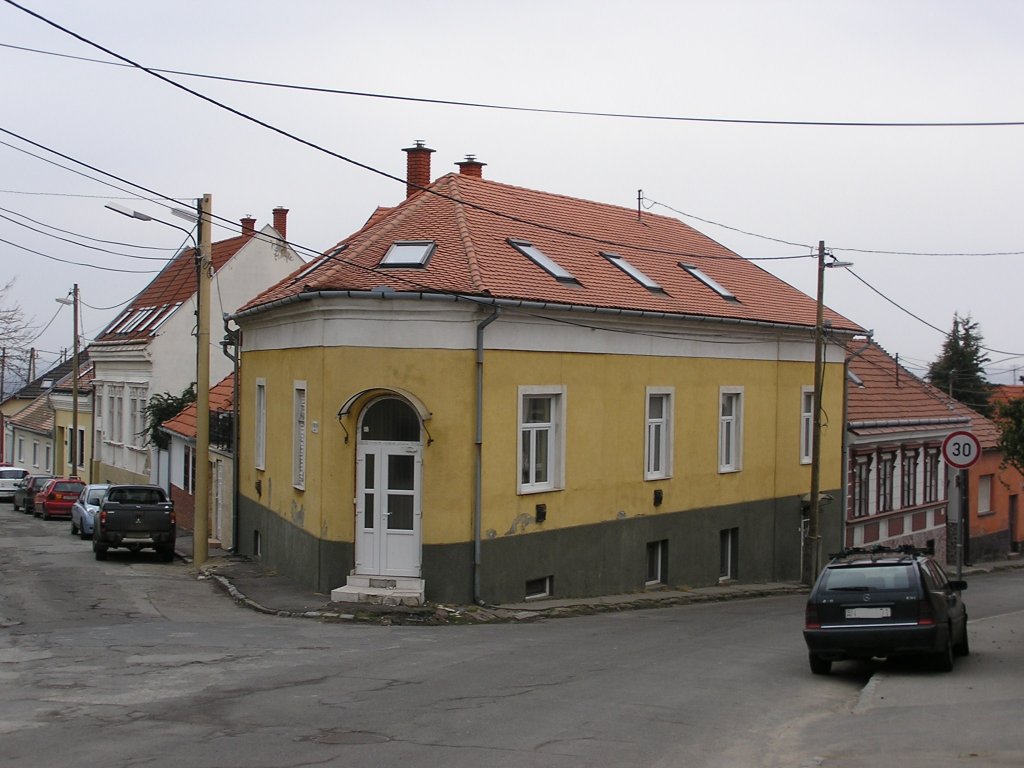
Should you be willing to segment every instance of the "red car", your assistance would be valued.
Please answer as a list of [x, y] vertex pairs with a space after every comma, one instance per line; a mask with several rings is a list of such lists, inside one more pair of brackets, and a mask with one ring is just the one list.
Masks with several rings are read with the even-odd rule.
[[36, 495], [34, 501], [34, 514], [45, 520], [49, 520], [55, 517], [71, 517], [71, 509], [86, 484], [78, 478], [55, 478], [48, 481]]

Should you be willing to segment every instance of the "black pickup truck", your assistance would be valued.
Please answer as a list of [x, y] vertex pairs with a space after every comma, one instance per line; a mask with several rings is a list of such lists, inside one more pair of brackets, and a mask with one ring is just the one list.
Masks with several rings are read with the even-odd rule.
[[124, 485], [110, 485], [103, 498], [94, 519], [93, 550], [97, 560], [106, 560], [108, 548], [127, 548], [134, 553], [144, 548], [152, 548], [167, 562], [173, 561], [176, 532], [176, 523], [173, 502], [169, 500], [163, 488], [153, 485]]

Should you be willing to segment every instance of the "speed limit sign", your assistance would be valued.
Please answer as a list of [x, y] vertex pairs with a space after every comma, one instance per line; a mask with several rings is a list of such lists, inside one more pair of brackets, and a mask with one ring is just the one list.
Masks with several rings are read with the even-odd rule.
[[981, 447], [979, 441], [971, 432], [963, 431], [954, 431], [945, 438], [942, 445], [942, 455], [947, 464], [957, 469], [965, 469], [971, 466], [979, 460], [981, 453]]

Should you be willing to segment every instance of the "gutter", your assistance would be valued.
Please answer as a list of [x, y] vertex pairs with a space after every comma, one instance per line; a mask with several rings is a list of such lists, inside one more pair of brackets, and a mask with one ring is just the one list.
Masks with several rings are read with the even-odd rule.
[[491, 314], [477, 325], [476, 334], [476, 420], [474, 498], [474, 554], [473, 579], [474, 601], [479, 605], [483, 605], [481, 585], [482, 506], [482, 459], [483, 437], [483, 406], [484, 388], [483, 384], [484, 368], [484, 330], [493, 322], [498, 319], [501, 308], [496, 306]]
[[960, 425], [970, 423], [970, 418], [965, 416], [954, 417], [911, 419], [899, 419], [852, 421], [848, 423], [848, 430], [853, 431], [861, 429], [892, 427], [944, 426]]
[[[414, 299], [428, 301], [465, 302], [480, 306], [515, 309], [564, 311], [606, 316], [669, 320], [676, 321], [683, 320], [745, 326], [771, 329], [796, 330], [813, 333], [813, 326], [798, 324], [703, 315], [601, 307], [586, 305], [571, 304], [428, 292], [399, 292], [389, 288], [379, 288], [370, 291], [338, 290], [307, 292], [293, 295], [234, 313], [228, 318], [236, 321], [292, 304], [319, 299], [350, 298], [354, 299], [401, 300]], [[832, 328], [830, 333], [854, 336], [863, 334], [862, 330], [839, 330]]]

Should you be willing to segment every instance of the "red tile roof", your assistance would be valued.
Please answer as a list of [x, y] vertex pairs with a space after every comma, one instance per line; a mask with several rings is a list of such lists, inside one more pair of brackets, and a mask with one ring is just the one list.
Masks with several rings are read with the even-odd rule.
[[[196, 419], [197, 405], [193, 402], [176, 415], [162, 424], [162, 428], [187, 438], [195, 438], [197, 433]], [[212, 387], [209, 392], [209, 412], [224, 411], [231, 411], [233, 404], [234, 374], [230, 374]]]
[[[12, 416], [6, 420], [17, 427], [52, 436], [55, 423], [54, 411], [49, 396], [52, 392], [57, 391], [63, 395], [72, 393], [73, 369], [73, 360], [69, 358], [51, 370], [42, 380], [50, 379], [52, 384], [46, 387], [40, 386], [40, 392], [28, 405]], [[91, 388], [91, 384], [94, 378], [94, 370], [86, 352], [80, 352], [79, 357], [79, 371], [78, 382], [80, 395], [86, 394]]]
[[[176, 255], [118, 317], [96, 338], [96, 342], [151, 339], [164, 321], [168, 319], [179, 306], [190, 299], [196, 293], [196, 248], [188, 248]], [[211, 250], [211, 260], [215, 273], [250, 240], [251, 236], [242, 235], [213, 243]]]
[[[389, 288], [397, 292], [434, 292], [512, 300], [810, 326], [815, 324], [816, 301], [679, 220], [620, 207], [531, 190], [453, 173], [434, 181], [429, 192], [418, 192], [393, 209], [377, 209], [363, 228], [325, 253], [316, 264], [303, 267], [250, 302], [244, 309], [251, 309], [306, 292]], [[392, 243], [404, 240], [434, 241], [437, 248], [423, 268], [391, 268], [378, 266]], [[576, 278], [573, 282], [557, 280], [508, 243], [509, 238], [531, 242]], [[601, 255], [602, 251], [617, 254], [659, 284], [664, 291], [649, 291]], [[679, 266], [680, 262], [695, 266], [737, 296], [738, 301], [727, 301]], [[827, 309], [826, 316], [837, 330], [859, 330], [855, 323]]]
[[40, 395], [15, 415], [6, 420], [16, 428], [19, 428], [45, 435], [52, 436], [55, 421], [54, 412], [47, 393]]
[[881, 347], [873, 342], [863, 350], [854, 343], [849, 360], [849, 370], [863, 385], [849, 382], [847, 416], [851, 431], [859, 435], [884, 435], [929, 428], [968, 429], [974, 433], [985, 450], [994, 449], [998, 442], [998, 429], [994, 423], [905, 369]]
[[1007, 403], [1012, 400], [1024, 398], [1024, 385], [999, 385], [992, 388], [991, 403]]

